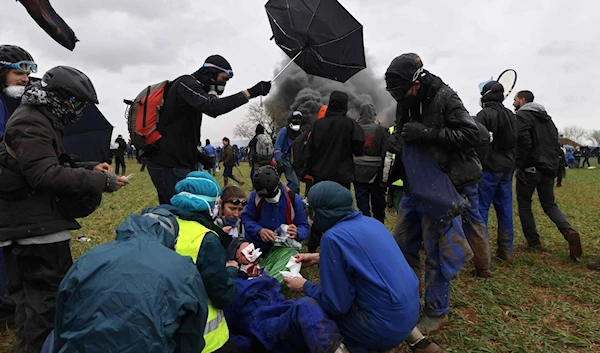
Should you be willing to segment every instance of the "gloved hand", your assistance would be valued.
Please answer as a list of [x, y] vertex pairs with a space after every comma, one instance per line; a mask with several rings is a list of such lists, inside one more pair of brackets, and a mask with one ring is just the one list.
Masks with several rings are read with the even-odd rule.
[[401, 135], [408, 142], [424, 143], [433, 139], [437, 136], [439, 132], [437, 129], [428, 127], [421, 123], [406, 123], [403, 127]]
[[284, 173], [286, 168], [285, 167], [284, 163], [280, 160], [278, 161], [276, 161], [276, 169], [279, 174], [280, 174]]
[[401, 135], [397, 133], [393, 133], [389, 138], [388, 143], [389, 143], [388, 150], [390, 152], [399, 155], [401, 155], [402, 152]]
[[119, 177], [117, 174], [111, 173], [105, 173], [107, 178], [107, 181], [105, 186], [104, 191], [109, 193], [114, 192], [118, 190], [123, 186], [129, 184], [129, 181], [123, 177]]
[[250, 98], [254, 98], [260, 96], [266, 96], [269, 92], [271, 88], [271, 82], [267, 81], [261, 81], [251, 88], [248, 89], [248, 93], [250, 94]]

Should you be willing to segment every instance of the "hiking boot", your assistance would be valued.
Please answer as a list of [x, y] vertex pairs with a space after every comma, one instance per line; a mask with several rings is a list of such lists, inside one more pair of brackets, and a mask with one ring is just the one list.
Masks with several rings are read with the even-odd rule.
[[592, 261], [588, 262], [587, 267], [587, 268], [591, 270], [600, 271], [600, 259], [599, 259]]
[[574, 260], [578, 259], [577, 258], [582, 256], [582, 248], [579, 233], [573, 230], [567, 234], [566, 240], [567, 240], [569, 244], [569, 248], [570, 258]]
[[492, 272], [493, 271], [485, 269], [487, 270], [474, 270], [472, 271], [472, 275], [475, 277], [485, 278], [489, 278], [492, 277]]
[[[412, 352], [419, 353], [448, 353], [448, 352], [441, 348], [436, 342], [432, 342], [425, 339], [415, 346], [410, 346]], [[419, 347], [422, 346], [424, 347]]]
[[503, 250], [499, 248], [497, 252], [495, 257], [500, 260], [504, 261], [507, 264], [512, 264], [513, 258], [512, 259], [512, 254], [509, 254], [509, 252], [505, 250]]
[[421, 332], [426, 333], [430, 333], [435, 332], [442, 328], [443, 326], [447, 324], [448, 320], [448, 314], [443, 314], [443, 315], [436, 317], [425, 316], [421, 319], [417, 325], [417, 327]]
[[546, 250], [544, 248], [541, 244], [533, 245], [534, 246], [527, 244], [529, 243], [525, 242], [519, 244], [518, 247], [523, 250], [536, 251], [542, 252]]
[[348, 349], [347, 349], [343, 343], [340, 343], [339, 347], [336, 349], [334, 353], [350, 353]]

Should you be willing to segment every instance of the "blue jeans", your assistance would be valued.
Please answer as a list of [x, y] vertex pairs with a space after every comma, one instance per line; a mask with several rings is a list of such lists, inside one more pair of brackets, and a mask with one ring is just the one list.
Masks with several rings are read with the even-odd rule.
[[479, 185], [475, 184], [464, 188], [462, 192], [467, 198], [471, 206], [466, 211], [465, 216], [463, 216], [463, 229], [474, 254], [473, 261], [477, 271], [491, 270], [491, 254], [487, 224], [481, 216], [479, 206]]
[[385, 219], [385, 210], [386, 206], [385, 193], [378, 183], [370, 183], [372, 184], [354, 182], [354, 187], [357, 205], [360, 211], [367, 217], [371, 217], [371, 209], [373, 214], [373, 217], [383, 223]]
[[285, 175], [286, 179], [288, 182], [287, 186], [297, 194], [301, 193], [300, 192], [300, 186], [298, 178], [292, 166], [290, 161], [286, 160], [283, 160], [283, 161], [285, 168]]
[[180, 181], [186, 178], [186, 176], [192, 171], [188, 168], [177, 168], [169, 167], [147, 160], [146, 165], [149, 174], [158, 194], [159, 204], [169, 204], [172, 197], [176, 194], [175, 189], [175, 185]]
[[433, 317], [440, 316], [449, 312], [450, 277], [444, 274], [443, 269], [445, 265], [442, 253], [446, 256], [462, 256], [462, 249], [440, 249], [440, 241], [441, 237], [457, 238], [461, 235], [460, 216], [454, 219], [444, 227], [438, 226], [424, 215], [423, 206], [410, 193], [405, 192], [402, 198], [396, 226], [394, 236], [408, 263], [415, 272], [417, 276], [421, 281], [421, 267], [420, 254], [421, 246], [424, 245], [425, 255], [425, 282], [424, 311], [426, 315]]
[[479, 205], [480, 213], [486, 225], [488, 224], [489, 209], [492, 203], [496, 212], [498, 223], [498, 233], [497, 244], [498, 248], [497, 255], [500, 259], [510, 260], [512, 256], [514, 236], [513, 219], [513, 191], [512, 187], [513, 173], [508, 173], [504, 174], [500, 173], [484, 172], [482, 181], [479, 186]]

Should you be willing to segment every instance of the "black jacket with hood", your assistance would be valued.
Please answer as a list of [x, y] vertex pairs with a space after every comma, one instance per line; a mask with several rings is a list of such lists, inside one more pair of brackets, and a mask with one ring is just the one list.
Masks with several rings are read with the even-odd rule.
[[162, 165], [175, 168], [188, 168], [192, 170], [197, 169], [197, 146], [200, 141], [200, 131], [202, 123], [203, 112], [214, 118], [226, 113], [248, 102], [246, 95], [242, 92], [223, 98], [208, 94], [203, 85], [199, 80], [200, 70], [192, 75], [184, 75], [174, 80], [170, 85], [166, 94], [165, 103], [160, 118], [158, 129], [162, 136], [154, 148], [150, 149], [146, 154], [147, 159]]
[[479, 112], [475, 118], [477, 122], [482, 124], [493, 136], [491, 143], [483, 147], [476, 149], [481, 160], [484, 171], [496, 173], [510, 173], [514, 171], [515, 167], [516, 149], [518, 132], [517, 127], [517, 121], [515, 115], [500, 102], [492, 101], [483, 103], [483, 109]]
[[377, 123], [376, 112], [374, 105], [369, 103], [365, 103], [360, 106], [360, 116], [357, 122], [364, 132], [364, 137], [365, 141], [363, 149], [363, 155], [359, 156], [354, 156], [354, 162], [355, 166], [354, 170], [355, 178], [354, 182], [365, 183], [369, 183], [380, 182], [383, 162], [387, 148], [387, 142], [389, 134], [387, 130]]
[[[419, 122], [429, 127], [435, 128], [438, 132], [434, 139], [428, 142], [428, 149], [441, 169], [447, 174], [454, 185], [458, 190], [470, 185], [476, 184], [481, 181], [482, 173], [481, 165], [474, 150], [479, 145], [481, 140], [479, 128], [464, 106], [458, 95], [437, 76], [428, 73], [420, 79], [424, 97], [419, 105], [411, 110], [398, 105], [397, 110], [395, 134], [401, 134], [404, 124], [411, 122]], [[407, 183], [406, 175], [403, 163], [394, 163], [390, 177], [393, 180], [401, 179]]]
[[354, 179], [354, 170], [353, 155], [362, 155], [364, 143], [364, 132], [356, 121], [347, 117], [348, 97], [346, 93], [336, 91], [331, 94], [329, 103], [325, 117], [317, 120], [314, 124], [309, 141], [308, 174], [312, 176], [317, 182], [327, 180], [343, 184], [351, 183]]
[[518, 124], [518, 145], [516, 161], [516, 166], [518, 170], [534, 167], [543, 174], [553, 177], [557, 176], [560, 154], [560, 144], [558, 138], [558, 131], [551, 118], [541, 104], [533, 102], [524, 104], [518, 111], [516, 115]]

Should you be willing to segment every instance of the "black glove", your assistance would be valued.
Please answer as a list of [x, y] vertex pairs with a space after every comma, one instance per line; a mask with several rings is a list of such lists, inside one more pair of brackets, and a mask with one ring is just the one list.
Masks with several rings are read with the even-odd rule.
[[251, 88], [248, 89], [249, 95], [250, 93], [250, 98], [254, 98], [260, 96], [266, 96], [269, 92], [271, 88], [271, 82], [267, 81], [261, 81]]
[[424, 143], [433, 139], [440, 133], [437, 129], [428, 127], [421, 123], [406, 123], [403, 127], [401, 135], [408, 142]]
[[281, 160], [277, 161], [276, 162], [276, 169], [279, 174], [280, 174], [284, 173], [286, 168], [284, 164]]
[[394, 133], [389, 137], [388, 144], [388, 151], [394, 154], [396, 154], [401, 155], [402, 151], [401, 137], [400, 134]]

